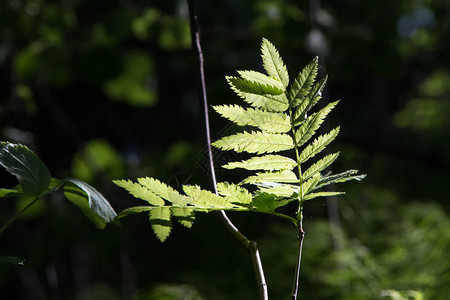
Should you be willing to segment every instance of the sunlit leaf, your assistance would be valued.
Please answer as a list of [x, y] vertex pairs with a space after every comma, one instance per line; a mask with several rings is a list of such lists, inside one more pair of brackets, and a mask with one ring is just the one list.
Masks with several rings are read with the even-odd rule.
[[171, 216], [171, 211], [169, 207], [155, 207], [151, 209], [149, 216], [152, 228], [155, 234], [160, 241], [164, 242], [169, 235], [171, 231], [172, 226], [170, 218]]

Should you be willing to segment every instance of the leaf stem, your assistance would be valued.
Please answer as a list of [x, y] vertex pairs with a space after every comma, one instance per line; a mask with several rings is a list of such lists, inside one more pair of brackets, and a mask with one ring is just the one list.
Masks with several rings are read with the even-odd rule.
[[297, 259], [293, 285], [292, 292], [292, 299], [296, 300], [298, 295], [300, 274], [302, 251], [303, 241], [305, 233], [303, 229], [302, 220], [303, 222], [303, 210], [304, 198], [302, 184], [303, 182], [301, 165], [300, 160], [299, 151], [295, 137], [295, 129], [293, 115], [293, 111], [290, 106], [289, 111], [292, 129], [291, 127], [292, 136], [294, 144], [294, 148], [296, 157], [298, 171], [299, 185], [299, 190], [298, 197], [299, 203], [298, 210], [296, 216], [298, 227], [298, 236], [297, 234], [298, 246]]
[[302, 249], [305, 232], [303, 231], [302, 222], [303, 206], [303, 202], [301, 202], [300, 205], [301, 209], [300, 210], [300, 217], [298, 229], [298, 237], [297, 235], [298, 243], [298, 247], [297, 260], [294, 279], [292, 293], [292, 300], [297, 300], [299, 287], [300, 272], [302, 253]]
[[232, 209], [232, 211], [252, 212], [255, 212], [265, 214], [282, 218], [291, 222], [296, 226], [298, 226], [298, 220], [289, 216], [280, 213], [274, 212], [267, 211], [269, 212], [267, 212], [254, 210], [250, 210], [245, 208], [241, 209], [237, 208], [239, 209]]
[[[195, 8], [195, 0], [187, 0], [188, 4], [190, 19], [191, 40], [193, 49], [196, 51], [198, 57], [199, 63], [200, 84], [201, 98], [203, 105], [205, 121], [205, 126], [210, 172], [212, 183], [215, 193], [218, 194], [217, 187], [217, 183], [215, 174], [214, 163], [211, 145], [211, 141], [209, 119], [204, 69], [204, 61], [200, 41], [200, 37], [198, 19]], [[229, 219], [223, 210], [222, 210], [217, 213], [224, 226], [238, 242], [241, 246], [249, 252], [252, 260], [254, 272], [258, 283], [259, 297], [262, 300], [268, 300], [268, 295], [267, 286], [259, 253], [256, 243], [257, 242], [251, 241], [244, 236]]]
[[0, 229], [0, 234], [2, 234], [17, 218], [33, 205], [42, 197], [36, 197], [36, 198], [21, 210], [8, 220], [8, 222], [3, 225]]

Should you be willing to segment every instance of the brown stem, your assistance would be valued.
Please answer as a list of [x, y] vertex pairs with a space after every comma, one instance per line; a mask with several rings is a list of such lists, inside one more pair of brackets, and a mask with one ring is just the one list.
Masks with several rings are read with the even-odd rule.
[[[196, 52], [198, 57], [199, 63], [201, 102], [202, 102], [204, 111], [206, 136], [211, 179], [215, 193], [218, 194], [216, 183], [217, 183], [215, 174], [214, 163], [211, 145], [210, 127], [209, 123], [208, 104], [206, 90], [203, 53], [201, 48], [198, 18], [195, 11], [195, 0], [188, 0], [192, 46]], [[259, 293], [259, 298], [262, 300], [268, 300], [268, 292], [263, 269], [259, 253], [256, 242], [251, 241], [244, 236], [230, 220], [224, 211], [218, 211], [217, 214], [225, 228], [244, 249], [249, 252], [251, 257], [254, 271], [258, 285]]]
[[303, 230], [302, 226], [302, 222], [300, 219], [298, 230], [298, 250], [297, 261], [294, 280], [292, 294], [292, 300], [297, 300], [299, 287], [300, 271], [301, 263], [302, 251], [302, 247], [305, 233]]

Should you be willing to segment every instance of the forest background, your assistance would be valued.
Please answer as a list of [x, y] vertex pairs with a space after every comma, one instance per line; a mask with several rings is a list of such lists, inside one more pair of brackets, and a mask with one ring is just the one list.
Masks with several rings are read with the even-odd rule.
[[[362, 182], [345, 184], [346, 195], [333, 199], [315, 200], [305, 206], [305, 238], [300, 295], [302, 299], [380, 299], [390, 290], [415, 291], [428, 299], [446, 300], [450, 292], [450, 207], [447, 199], [450, 163], [450, 77], [449, 64], [450, 8], [445, 0], [401, 1], [294, 1], [266, 0], [226, 1], [197, 1], [203, 48], [209, 101], [212, 105], [240, 102], [228, 87], [224, 77], [235, 74], [235, 69], [262, 69], [259, 52], [261, 38], [266, 37], [279, 49], [292, 76], [317, 54], [321, 59], [321, 75], [329, 74], [325, 102], [343, 99], [330, 117], [330, 125], [341, 124], [341, 134], [331, 148], [342, 150], [335, 169], [357, 168], [369, 176]], [[197, 62], [191, 47], [187, 1], [101, 0], [4, 0], [0, 4], [0, 139], [25, 144], [38, 153], [56, 178], [75, 177], [90, 183], [103, 193], [117, 211], [138, 204], [136, 200], [114, 185], [112, 179], [153, 176], [176, 187], [184, 183], [208, 185], [202, 113], [197, 92]], [[162, 299], [162, 294], [191, 296], [195, 299], [257, 299], [250, 260], [226, 232], [213, 214], [199, 215], [192, 229], [177, 228], [163, 245], [154, 237], [146, 216], [134, 216], [123, 219], [122, 226], [110, 225], [104, 230], [97, 230], [75, 206], [56, 194], [34, 207], [0, 237], [0, 253], [25, 258], [23, 267], [0, 263], [0, 299], [14, 294], [14, 299]], [[269, 216], [230, 213], [231, 218], [246, 235], [258, 242], [272, 299], [285, 299], [289, 295], [296, 258], [295, 228]], [[0, 199], [0, 219], [3, 223], [31, 199]], [[233, 129], [211, 111], [212, 136], [216, 139]], [[219, 180], [240, 181], [239, 175], [218, 169]], [[15, 186], [15, 179], [1, 170], [1, 186]], [[215, 152], [217, 166], [230, 158], [230, 154]]]

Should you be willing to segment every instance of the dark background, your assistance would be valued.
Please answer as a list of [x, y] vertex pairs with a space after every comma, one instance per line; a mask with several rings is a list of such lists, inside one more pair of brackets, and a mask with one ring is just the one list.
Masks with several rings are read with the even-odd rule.
[[[450, 84], [449, 60], [450, 10], [447, 0], [399, 1], [337, 1], [226, 0], [222, 1], [197, 1], [210, 105], [242, 102], [228, 87], [224, 77], [242, 69], [261, 70], [259, 47], [263, 36], [276, 44], [293, 78], [316, 54], [321, 58], [321, 76], [328, 73], [329, 79], [322, 107], [327, 101], [342, 99], [325, 126], [341, 125], [341, 133], [331, 148], [342, 152], [334, 167], [337, 172], [355, 167], [369, 176], [363, 181], [344, 184], [338, 187], [348, 193], [337, 200], [338, 218], [333, 213], [333, 199], [308, 202], [305, 209], [305, 238], [300, 288], [301, 299], [380, 299], [391, 290], [445, 300], [450, 293], [450, 229], [448, 194], [450, 155]], [[38, 153], [56, 178], [74, 177], [87, 181], [103, 193], [117, 211], [142, 203], [111, 183], [112, 179], [154, 176], [178, 189], [183, 183], [208, 185], [208, 175], [205, 171], [203, 115], [197, 96], [197, 61], [190, 47], [187, 3], [183, 1], [103, 0], [5, 0], [0, 2], [0, 139], [25, 144]], [[198, 215], [193, 228], [188, 230], [177, 225], [168, 240], [162, 244], [156, 239], [144, 214], [124, 218], [121, 226], [110, 225], [104, 230], [97, 230], [79, 210], [58, 193], [36, 205], [0, 236], [0, 253], [26, 258], [24, 267], [0, 263], [0, 299], [257, 299], [257, 292], [248, 256], [225, 231], [213, 214]], [[288, 299], [292, 283], [296, 251], [296, 232], [292, 225], [271, 217], [243, 213], [229, 215], [243, 233], [259, 243], [271, 299]], [[2, 224], [31, 199], [7, 199], [0, 200], [0, 220]], [[227, 123], [211, 110], [212, 136], [216, 139], [229, 130]], [[219, 180], [241, 180], [239, 172], [218, 171]], [[17, 182], [2, 170], [1, 187], [13, 187]], [[230, 154], [216, 153], [218, 160], [237, 158]]]

